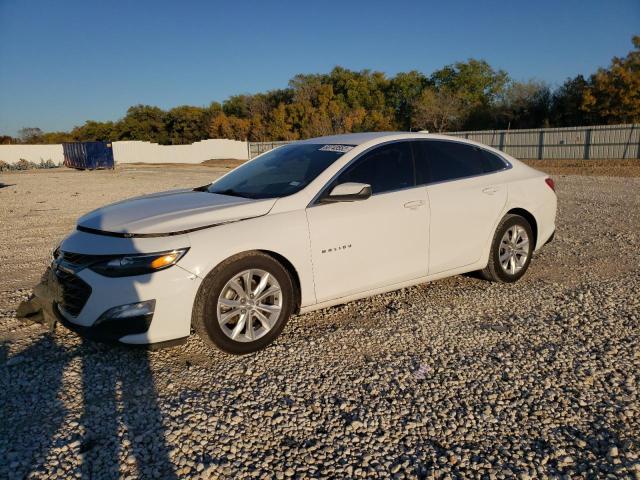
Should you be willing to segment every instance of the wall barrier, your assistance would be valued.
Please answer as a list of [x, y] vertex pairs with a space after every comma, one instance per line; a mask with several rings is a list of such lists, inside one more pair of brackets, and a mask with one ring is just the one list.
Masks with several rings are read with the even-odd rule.
[[136, 141], [124, 141], [112, 142], [115, 163], [133, 163], [137, 162], [150, 163], [182, 163], [197, 164], [206, 160], [217, 159], [233, 159], [246, 160], [248, 156], [247, 142], [222, 139], [210, 139], [186, 145], [160, 145], [155, 143]]
[[21, 158], [35, 163], [40, 163], [41, 160], [46, 161], [50, 159], [57, 164], [63, 162], [64, 159], [62, 143], [55, 145], [0, 145], [0, 160], [12, 164], [17, 163]]
[[[187, 145], [161, 145], [154, 143], [139, 141], [122, 141], [112, 142], [115, 163], [181, 163], [198, 164], [204, 161], [214, 159], [235, 159], [244, 160], [248, 159], [248, 142], [223, 139], [210, 139]], [[0, 160], [13, 164], [22, 159], [37, 163], [51, 159], [55, 163], [62, 163], [64, 159], [62, 145], [0, 145]]]

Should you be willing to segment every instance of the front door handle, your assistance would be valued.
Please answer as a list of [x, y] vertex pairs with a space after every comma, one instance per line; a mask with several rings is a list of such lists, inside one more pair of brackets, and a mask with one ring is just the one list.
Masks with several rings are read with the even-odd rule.
[[500, 188], [491, 186], [492, 187], [487, 187], [482, 189], [482, 192], [489, 195], [492, 195], [498, 192]]
[[414, 200], [416, 201], [411, 201], [404, 204], [404, 208], [415, 209], [416, 209], [425, 204], [425, 201], [423, 200]]

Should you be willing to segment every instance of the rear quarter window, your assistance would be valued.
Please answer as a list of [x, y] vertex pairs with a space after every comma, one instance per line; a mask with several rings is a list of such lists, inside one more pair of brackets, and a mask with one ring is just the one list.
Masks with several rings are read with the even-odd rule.
[[481, 148], [475, 147], [482, 160], [484, 169], [486, 173], [495, 172], [506, 168], [507, 166], [506, 162], [502, 158], [495, 154]]

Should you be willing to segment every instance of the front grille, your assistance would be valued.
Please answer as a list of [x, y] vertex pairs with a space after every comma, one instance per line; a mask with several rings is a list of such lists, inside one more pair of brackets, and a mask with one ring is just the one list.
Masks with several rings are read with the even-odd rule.
[[68, 265], [75, 268], [79, 267], [83, 268], [87, 266], [110, 257], [111, 256], [105, 255], [90, 255], [70, 252], [62, 251], [60, 255], [59, 261]]
[[90, 286], [78, 277], [72, 274], [56, 269], [55, 274], [62, 288], [62, 301], [59, 305], [65, 312], [75, 317], [79, 314], [86, 303], [92, 291]]

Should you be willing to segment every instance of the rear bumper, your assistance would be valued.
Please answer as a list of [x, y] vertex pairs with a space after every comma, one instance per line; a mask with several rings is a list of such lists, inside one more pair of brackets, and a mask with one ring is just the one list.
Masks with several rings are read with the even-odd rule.
[[549, 196], [549, 199], [531, 212], [536, 220], [538, 229], [537, 240], [535, 250], [537, 251], [552, 240], [556, 230], [557, 197], [554, 194]]

